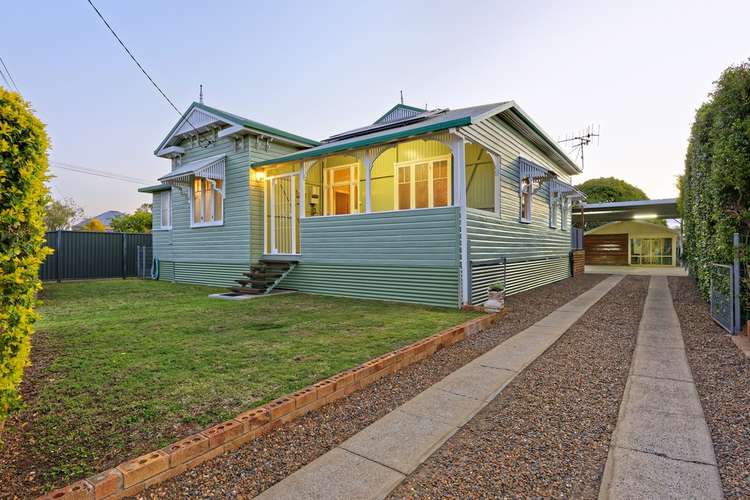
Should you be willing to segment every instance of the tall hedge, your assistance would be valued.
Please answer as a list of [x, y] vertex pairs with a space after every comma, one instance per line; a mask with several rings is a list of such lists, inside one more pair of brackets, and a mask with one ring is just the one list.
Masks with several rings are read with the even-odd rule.
[[706, 294], [709, 287], [709, 266], [711, 262], [730, 263], [734, 257], [732, 239], [735, 232], [750, 234], [750, 61], [728, 68], [722, 73], [707, 101], [697, 110], [691, 133], [685, 164], [685, 174], [679, 179], [680, 195], [679, 205], [682, 211], [685, 255], [691, 271], [696, 276], [700, 289]]
[[21, 403], [17, 388], [29, 357], [32, 329], [37, 316], [34, 310], [36, 295], [41, 286], [38, 277], [38, 269], [49, 251], [45, 246], [43, 212], [48, 196], [44, 182], [46, 178], [48, 138], [43, 124], [34, 115], [29, 104], [18, 95], [0, 87], [0, 426], [7, 415]]

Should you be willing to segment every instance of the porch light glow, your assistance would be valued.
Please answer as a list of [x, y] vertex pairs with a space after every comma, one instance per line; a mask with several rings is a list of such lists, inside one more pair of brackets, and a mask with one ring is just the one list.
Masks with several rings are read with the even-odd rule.
[[658, 217], [657, 214], [636, 214], [632, 217], [635, 219], [654, 219]]
[[265, 179], [266, 175], [265, 171], [259, 170], [260, 171], [255, 171], [255, 179], [257, 182], [261, 182]]

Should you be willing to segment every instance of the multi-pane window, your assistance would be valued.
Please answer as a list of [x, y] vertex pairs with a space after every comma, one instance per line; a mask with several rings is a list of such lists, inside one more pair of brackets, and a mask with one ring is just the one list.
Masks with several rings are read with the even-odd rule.
[[223, 196], [221, 191], [223, 184], [223, 180], [212, 180], [200, 177], [195, 177], [193, 181], [192, 192], [192, 204], [191, 225], [193, 226], [222, 224], [223, 220]]
[[672, 265], [672, 238], [631, 238], [631, 264], [636, 265]]
[[339, 166], [326, 169], [325, 174], [326, 199], [324, 201], [325, 211], [325, 215], [342, 215], [359, 213], [359, 164], [351, 164], [349, 165]]
[[171, 219], [171, 191], [168, 190], [159, 192], [159, 205], [160, 209], [159, 214], [159, 229], [171, 229], [172, 224]]
[[439, 157], [432, 159], [398, 163], [394, 165], [395, 169], [395, 180], [394, 205], [396, 210], [402, 210], [420, 208], [428, 208], [448, 206], [451, 202], [450, 189], [450, 157]]

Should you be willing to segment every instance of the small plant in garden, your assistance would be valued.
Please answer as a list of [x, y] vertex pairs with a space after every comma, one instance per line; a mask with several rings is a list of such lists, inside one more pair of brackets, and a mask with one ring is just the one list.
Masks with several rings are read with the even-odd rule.
[[38, 276], [39, 268], [49, 251], [45, 246], [44, 213], [48, 198], [45, 183], [46, 178], [48, 138], [42, 123], [32, 112], [30, 105], [17, 94], [0, 88], [0, 235], [0, 346], [0, 427], [9, 413], [20, 406], [20, 398], [17, 389], [28, 361], [31, 344], [30, 339], [37, 316], [34, 310], [36, 295], [41, 286]]
[[500, 292], [504, 291], [504, 285], [502, 282], [498, 281], [493, 283], [489, 286], [488, 290], [494, 292]]

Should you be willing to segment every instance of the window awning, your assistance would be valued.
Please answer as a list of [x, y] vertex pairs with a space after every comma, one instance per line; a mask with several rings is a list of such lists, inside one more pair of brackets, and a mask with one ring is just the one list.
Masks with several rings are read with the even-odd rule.
[[216, 180], [225, 180], [225, 165], [226, 155], [223, 154], [199, 160], [196, 160], [185, 164], [166, 175], [157, 179], [163, 183], [175, 186], [189, 184], [193, 177], [201, 177]]
[[558, 179], [553, 179], [550, 184], [550, 192], [567, 199], [572, 200], [583, 200], [586, 198], [585, 194], [580, 191], [570, 184], [567, 183]]

